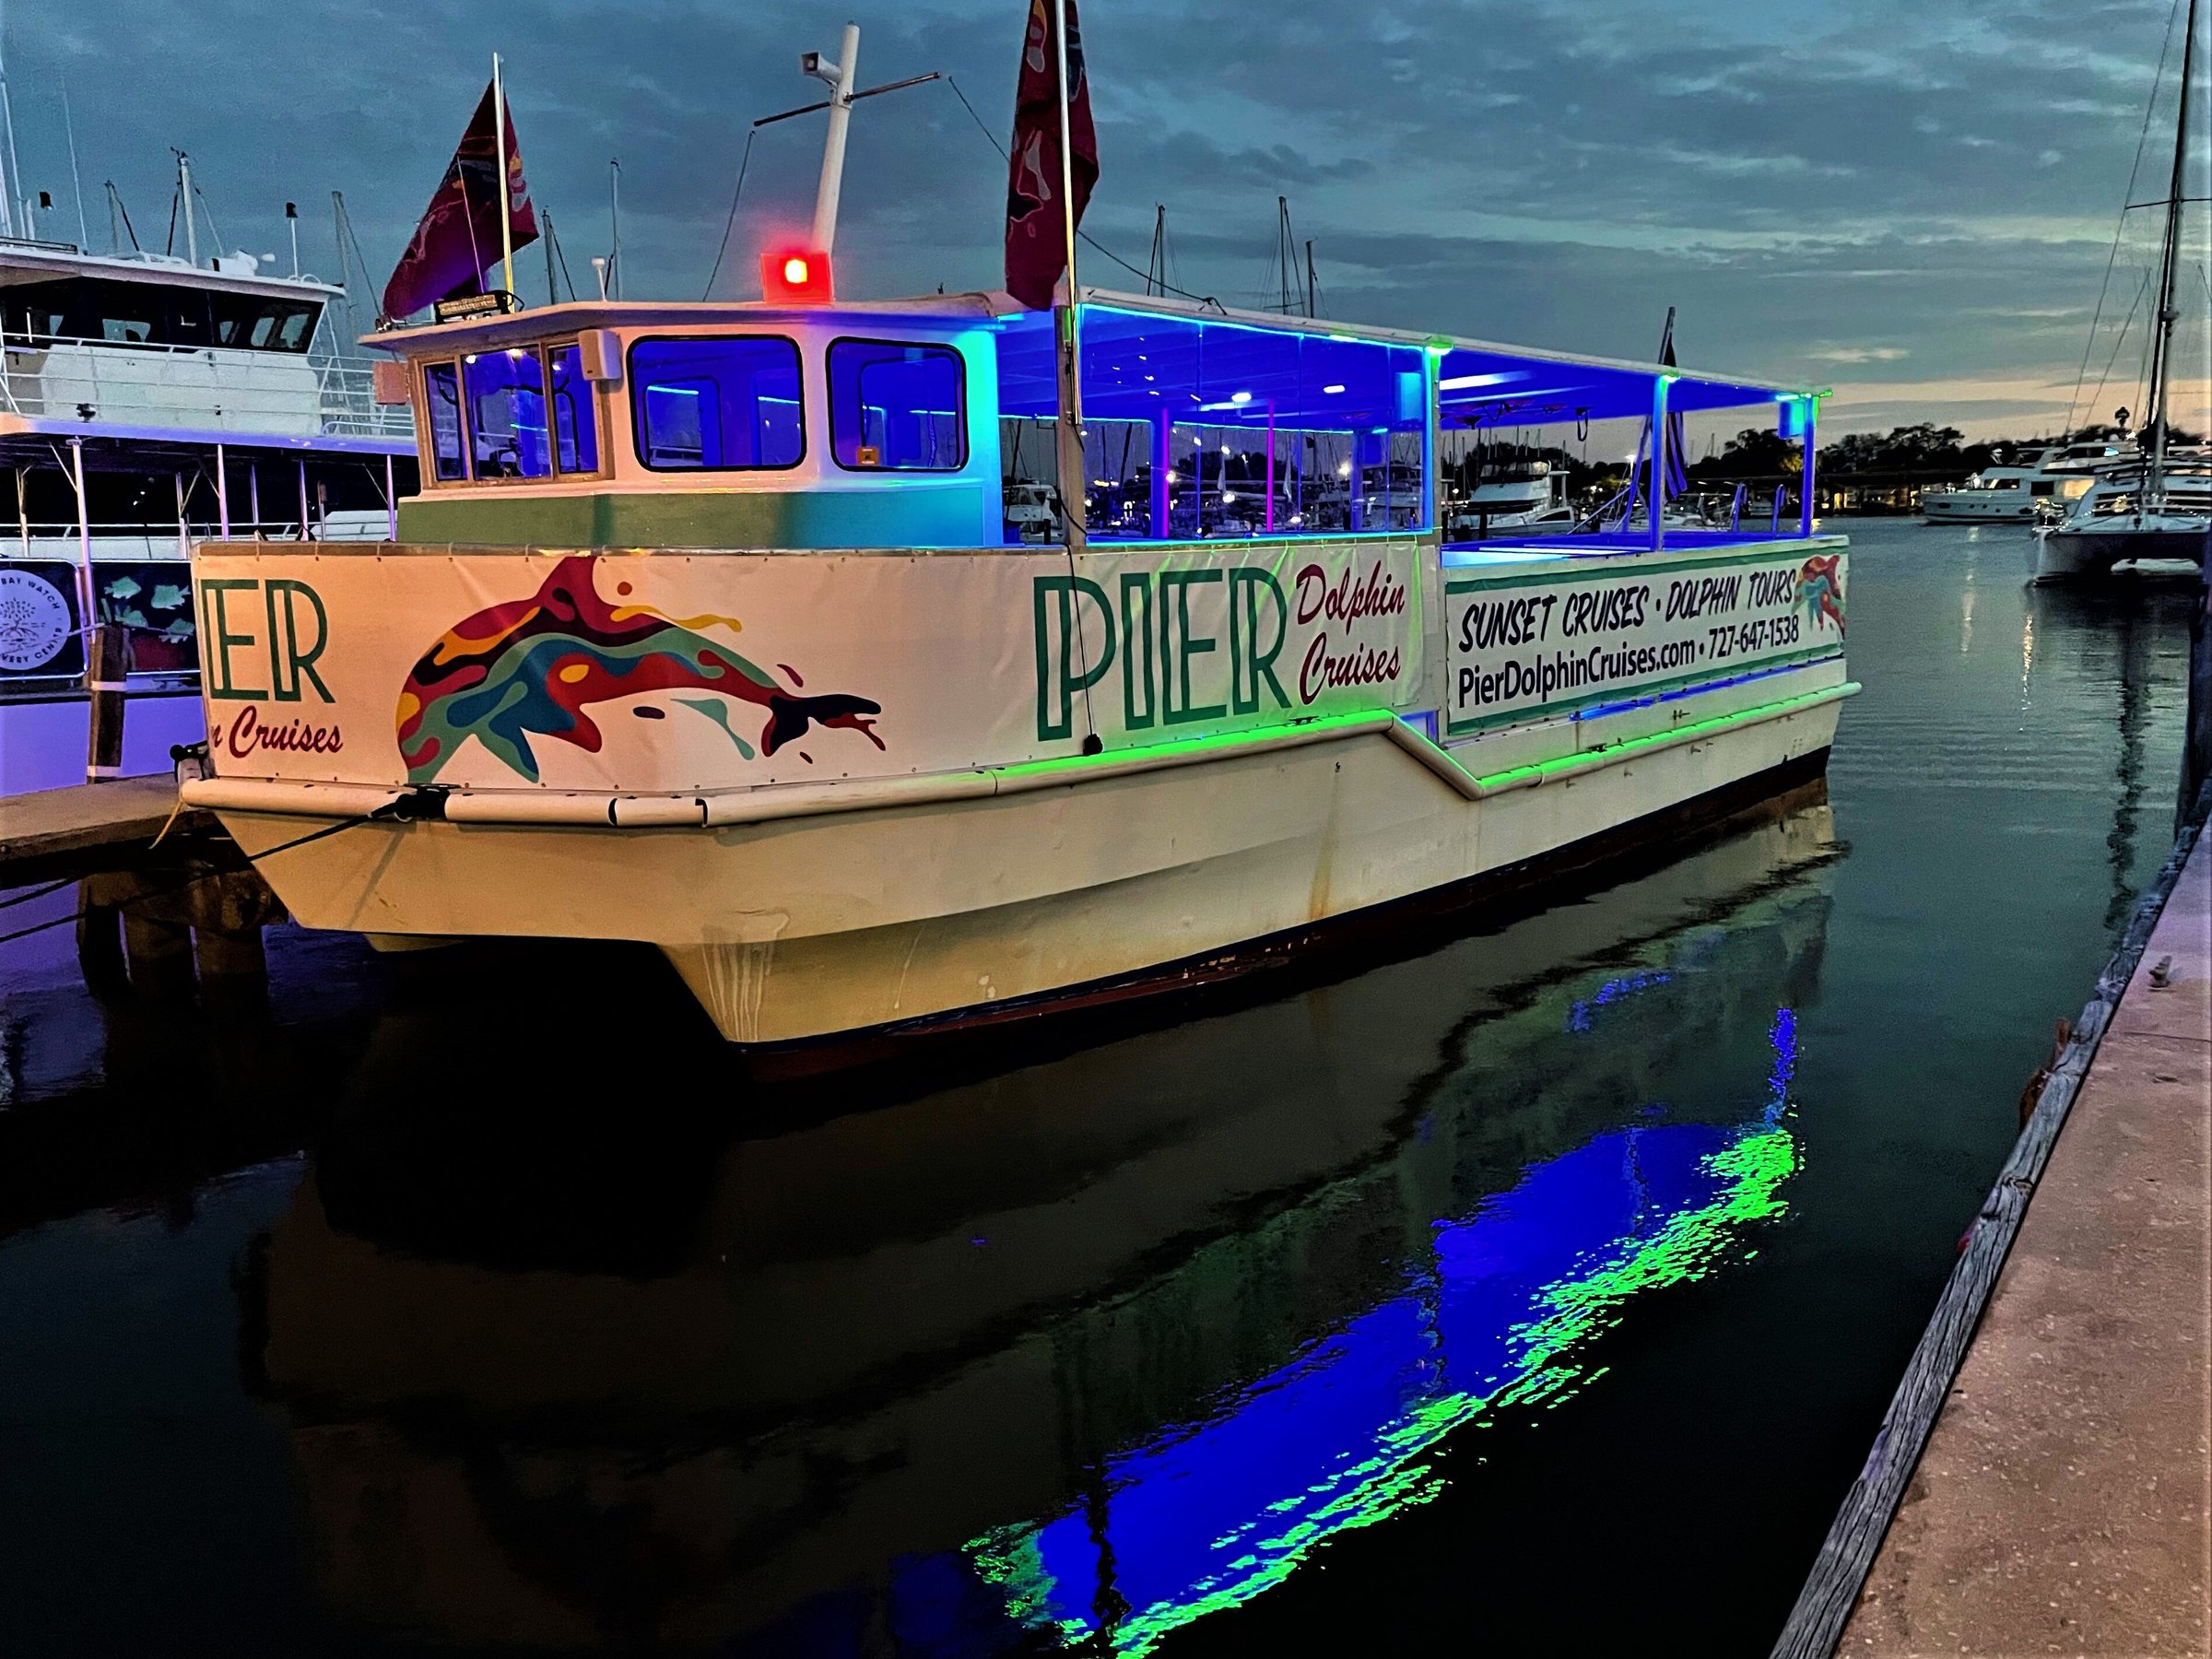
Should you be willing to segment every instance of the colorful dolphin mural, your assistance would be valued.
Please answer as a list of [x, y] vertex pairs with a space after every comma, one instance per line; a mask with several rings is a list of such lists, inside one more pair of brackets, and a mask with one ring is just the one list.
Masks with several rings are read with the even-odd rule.
[[[671, 618], [636, 603], [607, 603], [595, 586], [596, 557], [581, 555], [561, 559], [533, 595], [482, 609], [451, 628], [413, 666], [401, 691], [395, 714], [399, 749], [411, 783], [431, 782], [471, 735], [510, 769], [534, 783], [541, 776], [530, 736], [553, 737], [596, 754], [603, 735], [586, 710], [611, 700], [663, 689], [714, 693], [766, 711], [759, 748], [768, 756], [805, 735], [810, 725], [859, 731], [880, 749], [886, 747], [872, 728], [881, 705], [850, 694], [801, 695], [756, 665], [694, 629], [712, 623], [736, 629], [735, 619], [717, 617]], [[720, 724], [748, 759], [753, 751], [711, 704], [689, 701]], [[631, 583], [618, 581], [616, 594], [628, 596]]]
[[1841, 638], [1845, 633], [1845, 624], [1840, 571], [1840, 555], [1826, 555], [1806, 559], [1795, 578], [1795, 600], [1804, 609], [1807, 623], [1818, 629], [1825, 618], [1833, 622]]

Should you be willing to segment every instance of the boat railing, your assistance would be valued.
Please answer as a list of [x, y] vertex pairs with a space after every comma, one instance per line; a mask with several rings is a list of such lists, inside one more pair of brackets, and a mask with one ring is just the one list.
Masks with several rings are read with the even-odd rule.
[[1748, 487], [1747, 483], [1738, 482], [1733, 495], [1730, 512], [1730, 529], [1733, 533], [1740, 530], [1742, 515], [1747, 498]]
[[1774, 534], [1779, 535], [1787, 486], [1777, 484], [1772, 494], [1771, 529]]
[[0, 336], [0, 405], [18, 416], [85, 421], [106, 420], [227, 430], [406, 439], [414, 435], [410, 410], [376, 402], [371, 366], [327, 356], [46, 335]]
[[[81, 536], [90, 542], [94, 561], [177, 560], [188, 557], [192, 542], [221, 538], [222, 524], [196, 509], [183, 523], [92, 522], [81, 528], [76, 521], [17, 520], [11, 524], [0, 516], [0, 559], [76, 562]], [[254, 520], [242, 516], [233, 518], [227, 526], [229, 540], [364, 542], [387, 539], [391, 530], [383, 509], [347, 509], [311, 518], [304, 537], [299, 517]]]

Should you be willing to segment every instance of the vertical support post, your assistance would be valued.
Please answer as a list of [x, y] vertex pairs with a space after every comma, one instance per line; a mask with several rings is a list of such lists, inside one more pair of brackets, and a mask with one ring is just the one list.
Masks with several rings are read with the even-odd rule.
[[1664, 550], [1664, 514], [1667, 465], [1667, 407], [1670, 375], [1654, 375], [1651, 420], [1650, 469], [1646, 492], [1650, 536], [1650, 550], [1655, 553]]
[[27, 479], [28, 468], [19, 466], [14, 469], [15, 475], [20, 551], [20, 557], [27, 560], [30, 556], [27, 500]]
[[1440, 376], [1441, 354], [1436, 348], [1424, 348], [1422, 379], [1424, 407], [1421, 461], [1420, 528], [1437, 528], [1441, 524], [1437, 478], [1440, 427]]
[[1814, 532], [1816, 485], [1817, 423], [1818, 398], [1815, 396], [1806, 399], [1801, 479], [1801, 536], [1809, 537]]
[[1276, 480], [1276, 407], [1274, 398], [1269, 398], [1265, 478], [1264, 530], [1271, 534], [1276, 528], [1275, 515], [1276, 512], [1275, 484]]
[[304, 458], [298, 465], [300, 540], [304, 542], [310, 539], [310, 521], [307, 479]]
[[250, 493], [249, 509], [255, 536], [260, 536], [263, 521], [259, 493], [257, 463], [249, 463], [249, 486]]
[[828, 125], [812, 233], [812, 246], [826, 254], [832, 251], [838, 214], [856, 65], [859, 26], [849, 21], [842, 29], [837, 69], [829, 106]]
[[1156, 539], [1169, 539], [1171, 535], [1171, 500], [1170, 476], [1173, 468], [1172, 423], [1164, 410], [1151, 422], [1150, 534]]
[[2185, 819], [2208, 779], [2212, 779], [2212, 533], [2206, 533], [2200, 544], [2200, 582], [2193, 612], [2181, 792], [2177, 813]]
[[1058, 336], [1057, 367], [1058, 382], [1055, 463], [1055, 481], [1062, 514], [1064, 534], [1071, 554], [1083, 551], [1087, 544], [1087, 479], [1080, 411], [1077, 325], [1077, 307], [1072, 303], [1054, 307], [1055, 330]]
[[172, 474], [175, 489], [177, 519], [177, 538], [180, 557], [188, 557], [190, 549], [189, 532], [186, 519], [187, 499], [183, 477], [180, 470]]
[[384, 490], [387, 507], [387, 540], [396, 543], [398, 539], [397, 527], [394, 467], [393, 458], [388, 453], [384, 458]]
[[[78, 553], [76, 577], [80, 611], [80, 627], [88, 631], [95, 620], [95, 611], [88, 505], [83, 462], [83, 440], [73, 436], [70, 440], [73, 484], [76, 508]], [[89, 664], [89, 634], [86, 634], [88, 668]]]
[[227, 467], [224, 445], [219, 441], [215, 445], [216, 488], [218, 514], [219, 539], [227, 541], [230, 538], [230, 522], [227, 481]]

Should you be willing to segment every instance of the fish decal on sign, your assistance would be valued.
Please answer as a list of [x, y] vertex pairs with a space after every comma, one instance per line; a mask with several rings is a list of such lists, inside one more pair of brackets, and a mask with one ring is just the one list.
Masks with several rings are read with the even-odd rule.
[[1841, 638], [1845, 632], [1840, 556], [1832, 555], [1813, 557], [1805, 561], [1795, 578], [1795, 602], [1803, 607], [1807, 623], [1817, 629], [1832, 619]]
[[[881, 705], [850, 694], [802, 695], [791, 669], [792, 686], [696, 629], [712, 624], [736, 630], [735, 619], [718, 617], [671, 618], [630, 601], [631, 583], [616, 582], [617, 603], [601, 598], [594, 581], [595, 557], [563, 558], [533, 595], [481, 610], [453, 626], [419, 658], [406, 680], [396, 709], [397, 743], [411, 783], [431, 782], [470, 735], [522, 778], [535, 783], [541, 775], [530, 738], [551, 737], [597, 754], [604, 737], [588, 711], [594, 704], [663, 689], [704, 694], [756, 706], [765, 713], [759, 750], [771, 756], [815, 726], [859, 731], [881, 750], [885, 746], [873, 728]], [[698, 697], [676, 700], [712, 719], [748, 759], [754, 748], [732, 724], [727, 704]]]

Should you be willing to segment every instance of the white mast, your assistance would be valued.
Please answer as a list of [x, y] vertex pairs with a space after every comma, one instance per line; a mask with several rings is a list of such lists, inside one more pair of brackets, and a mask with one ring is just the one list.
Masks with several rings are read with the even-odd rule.
[[825, 253], [831, 252], [836, 228], [860, 32], [857, 23], [847, 22], [842, 30], [839, 60], [825, 64], [817, 53], [803, 55], [802, 70], [831, 86], [827, 132], [810, 245]]
[[61, 91], [76, 214], [79, 220], [80, 246], [85, 252], [89, 253], [88, 225], [86, 218], [76, 149], [75, 145], [73, 122], [65, 77], [61, 80]]
[[2173, 162], [2164, 235], [2163, 255], [2150, 374], [2154, 440], [2147, 480], [2146, 503], [2153, 512], [2163, 509], [2171, 345], [2178, 312], [2177, 284], [2186, 176], [2187, 140], [2195, 45], [2197, 2], [2190, 0], [2186, 19]]
[[198, 264], [196, 229], [188, 155], [180, 149], [175, 151], [179, 169], [179, 188], [182, 196], [186, 235], [188, 262], [196, 267]]
[[[16, 157], [16, 146], [4, 59], [5, 18], [0, 16], [0, 134], [5, 139], [7, 177], [0, 192], [0, 232], [11, 236], [18, 234], [17, 218], [23, 199]], [[29, 235], [31, 229], [26, 214], [22, 234]]]
[[513, 289], [512, 216], [509, 187], [508, 138], [505, 118], [506, 112], [500, 56], [496, 52], [493, 55], [493, 92], [502, 261], [501, 290], [511, 295]]

